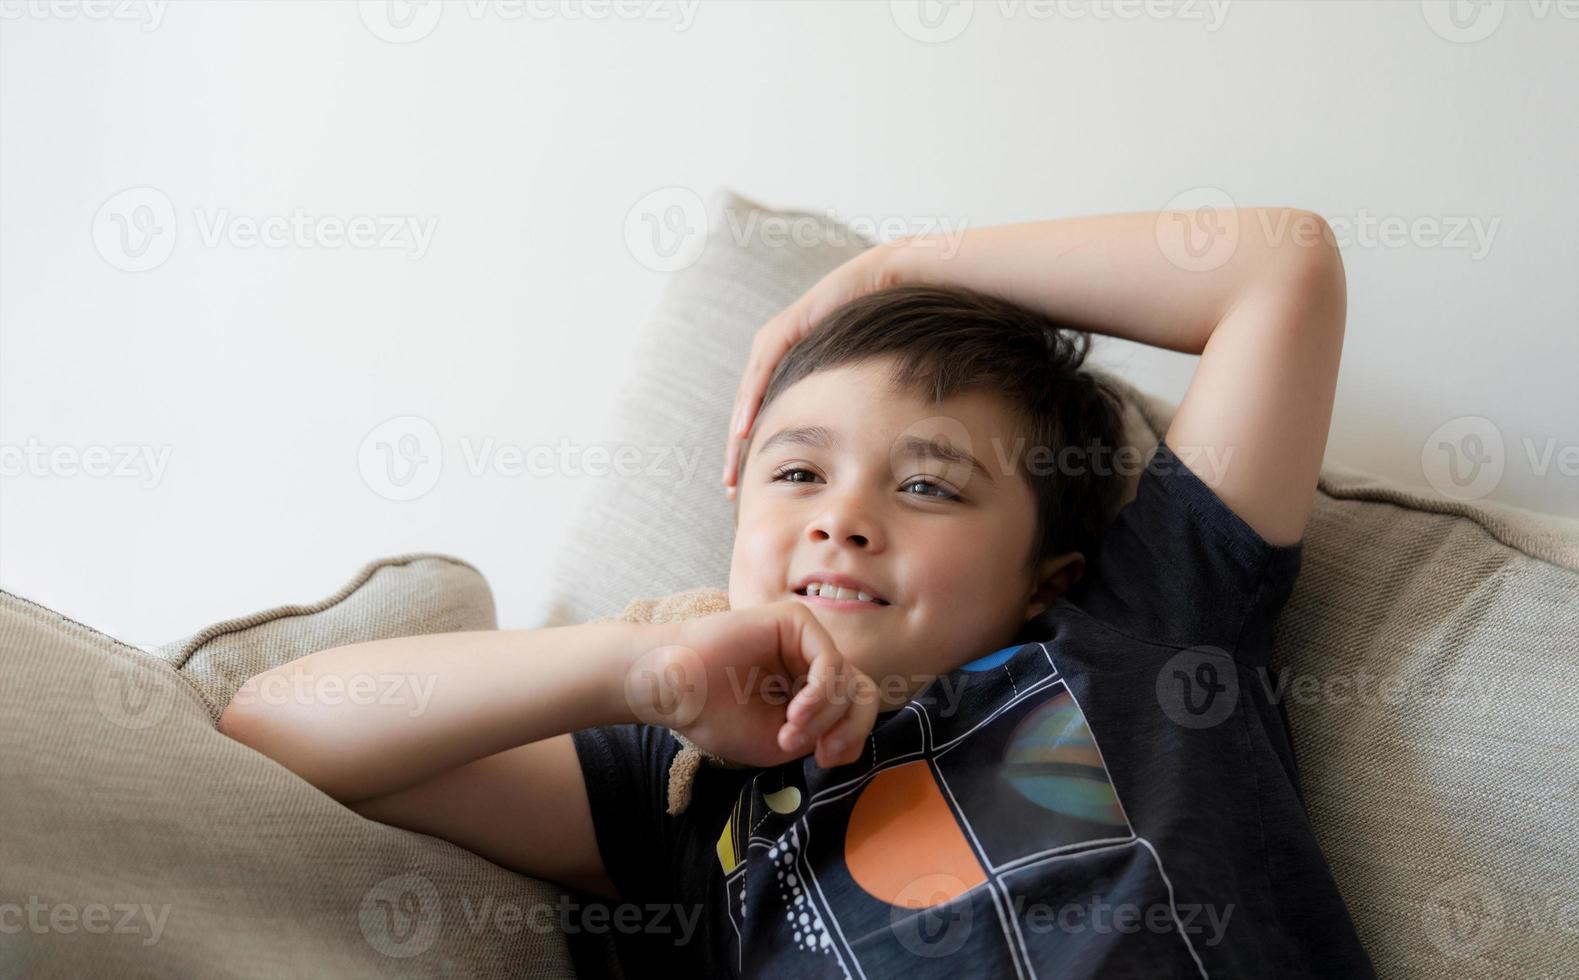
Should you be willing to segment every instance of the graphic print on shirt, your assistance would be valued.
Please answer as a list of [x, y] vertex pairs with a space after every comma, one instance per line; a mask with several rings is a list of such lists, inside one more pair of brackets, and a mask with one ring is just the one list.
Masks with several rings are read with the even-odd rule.
[[1171, 907], [1170, 891], [1152, 847], [1134, 833], [1083, 711], [1041, 642], [998, 650], [947, 675], [957, 696], [935, 705], [925, 691], [873, 731], [860, 761], [829, 772], [808, 761], [762, 771], [744, 786], [717, 840], [716, 852], [725, 883], [739, 969], [744, 975], [838, 975], [879, 978], [900, 970], [968, 962], [973, 973], [1025, 977], [1080, 973], [1079, 963], [1099, 964], [1110, 944], [1157, 943], [1174, 947], [1160, 952], [1189, 964], [1195, 956], [1183, 934], [1155, 930], [1104, 934], [1049, 925], [1049, 910], [1088, 905], [1110, 892]]

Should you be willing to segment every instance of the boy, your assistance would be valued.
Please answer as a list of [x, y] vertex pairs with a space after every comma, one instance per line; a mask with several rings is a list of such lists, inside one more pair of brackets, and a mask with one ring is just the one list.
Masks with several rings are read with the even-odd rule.
[[[701, 918], [679, 961], [710, 976], [1369, 975], [1371, 968], [1303, 813], [1290, 742], [1267, 665], [1276, 616], [1293, 589], [1330, 415], [1344, 324], [1344, 272], [1323, 221], [1305, 211], [1208, 214], [1241, 230], [1202, 253], [1179, 215], [1114, 215], [972, 230], [947, 259], [924, 237], [873, 249], [838, 269], [759, 333], [737, 413], [725, 482], [739, 493], [728, 612], [663, 627], [604, 622], [557, 629], [402, 638], [325, 650], [275, 670], [348, 675], [397, 668], [435, 676], [434, 698], [421, 718], [361, 705], [259, 705], [248, 681], [221, 719], [221, 729], [267, 753], [366, 816], [446, 838], [513, 869], [644, 907], [667, 903]], [[1113, 517], [1121, 476], [1119, 406], [1081, 367], [1085, 339], [1082, 327], [1202, 356], [1191, 384], [1131, 503]], [[680, 813], [666, 809], [674, 730], [705, 751], [748, 767], [704, 770]]]

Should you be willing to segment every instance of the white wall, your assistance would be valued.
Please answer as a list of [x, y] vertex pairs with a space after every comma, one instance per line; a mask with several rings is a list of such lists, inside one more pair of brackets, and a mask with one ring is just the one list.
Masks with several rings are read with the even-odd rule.
[[[429, 29], [422, 10], [401, 35], [377, 3], [135, 3], [124, 20], [79, 3], [0, 0], [0, 445], [12, 455], [0, 488], [0, 584], [137, 644], [164, 642], [227, 616], [328, 595], [369, 558], [414, 550], [448, 551], [479, 564], [495, 587], [502, 627], [536, 626], [553, 551], [588, 477], [469, 477], [454, 448], [463, 435], [520, 446], [600, 443], [607, 401], [664, 277], [634, 259], [623, 230], [631, 206], [658, 187], [733, 188], [773, 205], [831, 209], [847, 219], [974, 226], [1096, 212], [1160, 209], [1193, 188], [1218, 188], [1240, 206], [1291, 205], [1317, 210], [1345, 234], [1351, 316], [1329, 458], [1423, 485], [1422, 451], [1440, 426], [1484, 416], [1504, 438], [1504, 473], [1486, 498], [1579, 517], [1579, 27], [1575, 4], [1493, 3], [1465, 27], [1421, 2], [1245, 2], [1160, 5], [1165, 16], [1119, 17], [1144, 5], [1079, 2], [936, 8], [935, 31], [900, 2], [666, 4], [651, 23], [582, 5], [450, 3]], [[426, 250], [204, 242], [215, 218], [286, 216], [436, 221]], [[357, 464], [364, 435], [395, 415], [431, 419], [450, 454], [436, 488], [411, 502], [372, 493]], [[1111, 341], [1100, 357], [1157, 394], [1182, 396], [1195, 359]], [[68, 475], [69, 459], [122, 445], [170, 455], [132, 477]], [[120, 249], [121, 221], [147, 214], [173, 229], [137, 258]], [[1569, 451], [1569, 472], [1534, 472], [1522, 442]], [[31, 445], [65, 454], [39, 472], [19, 454]], [[1468, 223], [1462, 240], [1435, 241], [1430, 224]], [[1376, 238], [1382, 218], [1403, 228], [1404, 242]]]

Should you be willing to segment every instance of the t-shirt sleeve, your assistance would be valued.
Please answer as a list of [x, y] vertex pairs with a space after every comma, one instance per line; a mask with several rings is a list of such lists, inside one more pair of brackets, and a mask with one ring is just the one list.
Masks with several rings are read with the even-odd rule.
[[1274, 625], [1292, 590], [1301, 565], [1304, 540], [1288, 546], [1272, 546], [1230, 508], [1163, 440], [1156, 447], [1139, 479], [1135, 498], [1121, 509], [1108, 528], [1093, 562], [1088, 555], [1087, 572], [1068, 594], [1069, 601], [1095, 617], [1130, 635], [1177, 645], [1219, 647], [1251, 666], [1268, 662]]
[[571, 734], [587, 790], [598, 848], [606, 870], [623, 903], [670, 902], [674, 883], [665, 859], [671, 850], [666, 821], [668, 767], [680, 745], [667, 728], [645, 724], [634, 723], [582, 729]]

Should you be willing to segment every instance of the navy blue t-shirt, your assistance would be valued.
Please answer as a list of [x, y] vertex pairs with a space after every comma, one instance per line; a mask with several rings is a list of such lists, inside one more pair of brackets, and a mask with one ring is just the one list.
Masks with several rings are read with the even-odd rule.
[[700, 771], [686, 813], [667, 816], [667, 771], [679, 745], [667, 729], [634, 723], [575, 732], [602, 860], [623, 901], [643, 905], [653, 939], [702, 975], [801, 977], [1369, 976], [1374, 973], [1303, 810], [1291, 742], [1268, 662], [1274, 626], [1300, 569], [1303, 543], [1274, 548], [1226, 506], [1163, 441], [1146, 463], [1135, 498], [1118, 513], [1078, 585], [1023, 628], [1015, 643], [940, 677], [903, 708], [880, 715], [859, 762], [824, 772], [811, 757], [769, 769]]

